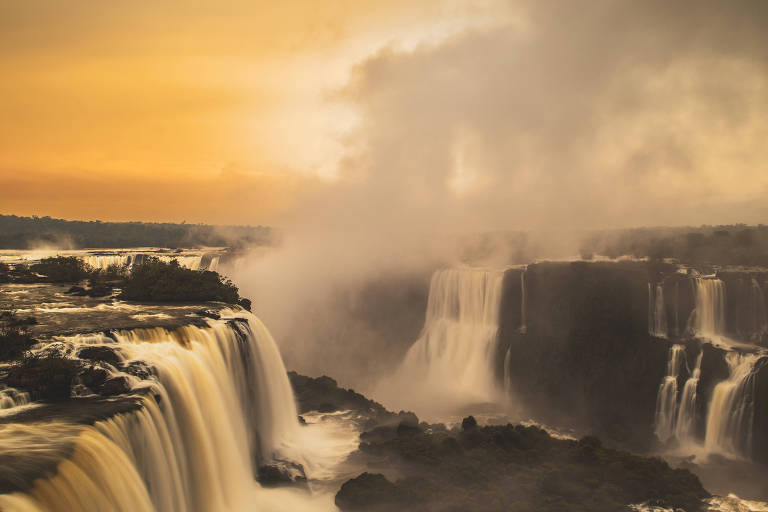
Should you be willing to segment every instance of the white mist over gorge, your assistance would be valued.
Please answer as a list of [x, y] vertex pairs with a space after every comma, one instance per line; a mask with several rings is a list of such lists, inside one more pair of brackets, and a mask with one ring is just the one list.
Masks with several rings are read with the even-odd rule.
[[768, 510], [768, 78], [768, 4], [761, 1], [485, 0], [221, 2], [197, 0], [171, 5], [42, 2], [0, 4], [0, 110], [10, 129], [0, 131], [0, 507], [1, 512], [128, 511], [157, 512], [550, 512], [752, 512]]

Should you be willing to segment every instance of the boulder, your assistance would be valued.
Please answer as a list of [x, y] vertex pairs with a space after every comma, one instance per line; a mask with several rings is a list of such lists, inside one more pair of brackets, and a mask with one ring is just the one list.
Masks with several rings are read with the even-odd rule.
[[110, 378], [103, 383], [100, 390], [100, 394], [103, 396], [113, 396], [128, 393], [131, 389], [130, 385], [127, 378], [122, 376]]
[[265, 487], [274, 487], [290, 485], [306, 485], [307, 479], [303, 466], [297, 463], [290, 461], [276, 459], [269, 464], [263, 465], [258, 468], [257, 480]]

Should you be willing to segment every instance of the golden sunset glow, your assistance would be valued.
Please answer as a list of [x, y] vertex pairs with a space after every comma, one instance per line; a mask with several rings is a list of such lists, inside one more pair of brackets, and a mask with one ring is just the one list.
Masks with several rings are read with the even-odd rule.
[[[38, 0], [0, 3], [0, 174], [0, 212], [85, 218], [277, 224], [320, 183], [357, 183], [403, 201], [408, 216], [421, 209], [473, 212], [463, 220], [485, 226], [529, 228], [563, 221], [581, 226], [603, 225], [607, 211], [621, 216], [623, 224], [714, 222], [707, 213], [728, 214], [721, 221], [763, 221], [768, 209], [760, 204], [767, 191], [768, 81], [760, 39], [747, 26], [729, 47], [714, 31], [742, 22], [702, 6], [690, 15], [715, 21], [692, 28], [673, 24], [674, 8], [656, 1], [632, 8], [625, 18], [611, 2], [596, 2], [590, 11], [606, 13], [582, 19], [578, 28], [568, 21], [580, 9], [568, 3], [559, 8], [534, 2], [490, 0], [228, 2], [100, 2]], [[686, 44], [710, 29], [709, 43], [686, 51]], [[638, 32], [645, 23], [656, 33]], [[611, 52], [625, 46], [627, 54]]]

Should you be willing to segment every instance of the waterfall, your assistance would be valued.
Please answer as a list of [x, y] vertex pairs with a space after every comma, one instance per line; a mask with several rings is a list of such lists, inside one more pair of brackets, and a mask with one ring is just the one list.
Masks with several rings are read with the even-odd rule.
[[519, 330], [521, 334], [527, 334], [527, 302], [526, 281], [525, 277], [526, 273], [526, 270], [522, 270], [520, 274], [521, 298], [521, 324]]
[[762, 289], [756, 279], [752, 277], [751, 284], [750, 302], [752, 325], [752, 336], [758, 339], [768, 332], [768, 320], [765, 300]]
[[[300, 429], [291, 387], [277, 347], [264, 325], [249, 312], [224, 310], [220, 321], [210, 321], [207, 327], [188, 326], [172, 331], [159, 328], [116, 332], [113, 339], [100, 335], [74, 336], [59, 339], [75, 353], [82, 345], [103, 344], [115, 350], [123, 362], [143, 361], [152, 368], [153, 377], [143, 380], [126, 374], [142, 406], [133, 412], [118, 414], [89, 426], [65, 426], [78, 429], [71, 455], [59, 463], [57, 473], [50, 478], [37, 480], [28, 492], [0, 495], [0, 509], [7, 511], [35, 511], [58, 512], [81, 510], [120, 511], [129, 512], [263, 510], [254, 494], [263, 492], [254, 479], [256, 465], [278, 458], [302, 462], [295, 440]], [[47, 437], [55, 439], [63, 427], [52, 422]], [[33, 428], [21, 423], [19, 428]]]
[[678, 379], [683, 364], [685, 360], [685, 346], [676, 344], [670, 348], [666, 374], [661, 383], [658, 389], [655, 419], [655, 434], [663, 442], [669, 440], [675, 433], [675, 424], [677, 417], [677, 411]]
[[696, 415], [698, 394], [698, 386], [701, 373], [701, 366], [703, 355], [703, 349], [697, 356], [694, 369], [690, 376], [685, 382], [681, 396], [675, 428], [675, 437], [682, 442], [689, 441], [694, 433], [694, 428], [696, 419]]
[[505, 395], [508, 397], [512, 389], [511, 374], [511, 367], [512, 347], [509, 347], [506, 352], [504, 360], [503, 370], [504, 386]]
[[649, 315], [648, 323], [649, 327], [649, 334], [656, 337], [663, 338], [667, 338], [668, 334], [665, 305], [664, 300], [663, 287], [661, 283], [657, 283], [655, 287], [650, 283], [648, 283], [648, 291], [649, 303], [648, 307]]
[[4, 409], [8, 409], [23, 405], [26, 405], [31, 401], [28, 393], [20, 391], [10, 387], [0, 387], [0, 410]]
[[[92, 269], [105, 270], [111, 266], [125, 267], [129, 268], [135, 264], [140, 263], [153, 254], [147, 253], [132, 253], [130, 254], [91, 254], [82, 256], [83, 262]], [[176, 260], [180, 266], [194, 270], [211, 270], [215, 271], [218, 267], [220, 256], [213, 253], [207, 253], [203, 254], [169, 255], [155, 255], [160, 261], [169, 262]]]
[[728, 352], [726, 358], [730, 375], [728, 379], [717, 384], [714, 389], [708, 413], [705, 442], [705, 446], [709, 452], [737, 455], [750, 455], [751, 449], [754, 414], [754, 407], [755, 363], [760, 357], [756, 354], [743, 354], [736, 352]]
[[394, 375], [380, 384], [377, 394], [398, 408], [406, 407], [430, 411], [481, 402], [496, 402], [500, 394], [496, 381], [494, 368], [503, 276], [503, 271], [462, 268], [438, 270], [432, 275], [425, 321], [421, 336], [409, 349], [400, 367]]
[[722, 280], [711, 278], [696, 278], [696, 285], [695, 308], [693, 314], [693, 323], [692, 328], [695, 334], [699, 336], [711, 338], [719, 336], [724, 334], [726, 325], [725, 304], [726, 298], [725, 289], [725, 285]]

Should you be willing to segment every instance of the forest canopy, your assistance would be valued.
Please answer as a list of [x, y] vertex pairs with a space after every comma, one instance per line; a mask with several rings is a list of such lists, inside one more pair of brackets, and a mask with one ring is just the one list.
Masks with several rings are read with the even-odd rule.
[[166, 247], [171, 248], [209, 246], [267, 245], [271, 243], [273, 234], [271, 228], [263, 226], [218, 226], [201, 224], [126, 222], [72, 221], [47, 217], [22, 217], [14, 215], [0, 215], [0, 249], [33, 249], [42, 245], [52, 245], [74, 249], [93, 248]]

